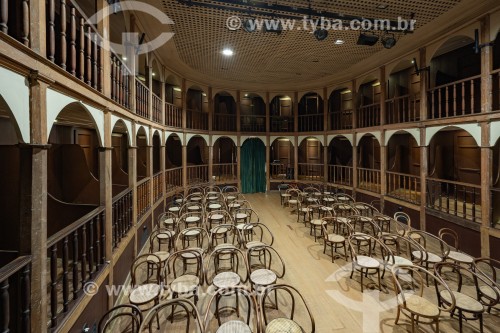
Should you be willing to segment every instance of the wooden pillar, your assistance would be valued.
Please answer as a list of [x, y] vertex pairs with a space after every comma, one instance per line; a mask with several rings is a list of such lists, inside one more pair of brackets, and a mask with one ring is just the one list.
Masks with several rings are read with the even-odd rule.
[[184, 190], [186, 188], [188, 184], [187, 165], [187, 144], [185, 134], [184, 135], [184, 142], [182, 146], [182, 182]]
[[210, 144], [208, 147], [209, 151], [208, 166], [208, 181], [210, 182], [214, 181], [213, 176], [213, 145], [212, 138], [210, 138]]
[[211, 132], [213, 131], [214, 113], [214, 106], [213, 91], [212, 87], [208, 87], [208, 131]]
[[328, 92], [327, 87], [324, 87], [323, 90], [323, 125], [323, 131], [328, 131], [330, 127], [329, 128], [328, 121], [329, 120], [328, 113]]
[[386, 71], [386, 67], [381, 65], [380, 70], [380, 124], [381, 126], [386, 124], [386, 104], [385, 102], [387, 98], [387, 86]]
[[[357, 172], [358, 166], [357, 143], [356, 144], [357, 137], [357, 133], [353, 133], [353, 137], [352, 156], [352, 162], [353, 160], [352, 167], [352, 177], [353, 195], [355, 195], [358, 184], [358, 176]], [[353, 112], [353, 117], [355, 113], [356, 112]]]
[[[138, 64], [136, 64], [137, 57], [134, 45], [130, 45], [127, 49], [127, 65], [130, 70], [130, 75], [128, 76], [129, 84], [129, 95], [130, 109], [133, 113], [137, 113], [136, 106], [136, 94], [137, 96], [136, 87], [136, 68]], [[130, 34], [135, 33], [136, 20], [134, 15], [130, 15]]]
[[110, 40], [110, 16], [109, 9], [110, 7], [107, 0], [96, 0], [96, 6], [97, 12], [102, 13], [97, 24], [97, 28], [98, 32], [103, 38], [101, 48], [102, 75], [101, 79], [102, 84], [103, 94], [109, 98], [111, 98], [111, 76], [107, 74], [111, 72], [111, 63]]
[[[271, 151], [270, 146], [270, 138], [269, 133], [268, 131], [266, 138], [266, 192], [267, 194], [270, 190], [270, 175], [271, 171], [270, 166], [271, 159], [270, 152]], [[269, 94], [267, 94], [267, 100], [269, 100]], [[268, 115], [267, 117], [266, 115], [266, 119], [269, 119]], [[267, 125], [269, 125], [269, 122], [267, 122]]]
[[[298, 92], [294, 92], [293, 110], [294, 122], [294, 128], [295, 136], [299, 135], [298, 134], [299, 122], [299, 116], [298, 118], [299, 110], [299, 105]], [[296, 180], [298, 179], [296, 178], [295, 178]]]
[[294, 180], [297, 181], [299, 180], [298, 163], [299, 155], [298, 148], [298, 137], [296, 134], [294, 137]]
[[46, 33], [47, 29], [46, 24], [46, 1], [29, 1], [29, 19], [30, 23], [29, 32], [29, 39], [30, 49], [44, 58], [46, 58], [47, 53], [46, 50]]
[[147, 95], [148, 93], [147, 97], [148, 103], [147, 102], [148, 109], [147, 111], [149, 116], [149, 120], [153, 121], [153, 106], [152, 97], [153, 93], [152, 84], [153, 77], [152, 75], [153, 71], [152, 67], [148, 66], [146, 66], [146, 84], [148, 88]]
[[266, 103], [265, 113], [266, 117], [265, 118], [265, 128], [267, 136], [269, 136], [270, 130], [270, 93], [268, 92], [266, 92], [266, 96], [265, 105]]
[[238, 188], [240, 192], [241, 190], [241, 140], [240, 136], [238, 136], [237, 145], [236, 150], [237, 148], [237, 170]]
[[352, 128], [355, 129], [357, 128], [357, 114], [358, 104], [357, 97], [358, 89], [356, 84], [356, 80], [353, 80], [352, 83], [352, 91], [351, 89], [352, 97]]
[[481, 130], [481, 220], [481, 226], [480, 230], [481, 234], [481, 257], [489, 257], [490, 253], [489, 230], [491, 226], [491, 176], [491, 172], [493, 164], [492, 161], [492, 150], [490, 147], [490, 122], [480, 122]]
[[47, 112], [46, 93], [48, 86], [48, 82], [40, 77], [37, 72], [32, 72], [29, 77], [30, 91], [29, 107], [30, 111], [30, 129], [31, 147], [21, 150], [21, 175], [28, 178], [21, 178], [21, 234], [20, 254], [31, 254], [32, 258], [31, 267], [31, 324], [31, 332], [47, 332], [47, 306], [48, 302], [47, 291], [47, 194], [47, 159], [48, 153]]
[[[128, 164], [129, 182], [129, 186], [132, 190], [132, 225], [135, 226], [137, 225], [137, 163], [137, 147], [136, 136], [132, 134], [135, 133], [135, 122], [133, 125], [133, 132], [129, 134], [132, 135], [132, 146], [129, 147], [128, 154]], [[137, 255], [136, 228], [134, 227], [132, 231], [134, 234], [134, 257]]]
[[325, 133], [324, 138], [325, 145], [323, 147], [323, 157], [324, 171], [324, 177], [323, 175], [324, 182], [328, 182], [328, 162], [329, 158], [328, 153], [328, 145], [327, 136]]
[[[428, 116], [427, 90], [429, 86], [429, 74], [427, 70], [422, 70], [424, 71], [420, 71], [420, 117], [421, 121], [427, 120]], [[420, 64], [421, 68], [427, 67], [426, 60], [426, 49], [422, 47], [419, 51]]]
[[[492, 59], [493, 53], [492, 47], [486, 46], [481, 48], [481, 113], [491, 112], [492, 108], [492, 91], [493, 91], [491, 75], [492, 67]], [[480, 20], [481, 26], [481, 36], [480, 43], [489, 43], [490, 33], [490, 16], [486, 15]]]
[[387, 170], [387, 151], [388, 149], [385, 143], [385, 131], [382, 131], [381, 135], [380, 150], [380, 177], [381, 207], [384, 207], [384, 199], [387, 192], [386, 172]]
[[182, 109], [182, 128], [185, 129], [187, 128], [187, 92], [186, 88], [187, 86], [186, 79], [182, 79], [181, 95]]
[[240, 133], [241, 129], [241, 92], [239, 89], [236, 93], [236, 128], [238, 133]]
[[161, 186], [163, 195], [162, 199], [163, 201], [166, 197], [166, 171], [165, 173], [166, 165], [165, 161], [166, 157], [166, 144], [165, 146], [166, 139], [165, 132], [162, 131], [160, 137], [160, 169], [163, 175], [163, 178]]
[[428, 173], [428, 146], [425, 145], [426, 139], [426, 135], [425, 128], [421, 128], [420, 131], [420, 229], [426, 231], [426, 210], [427, 188], [426, 190], [427, 185], [426, 180]]

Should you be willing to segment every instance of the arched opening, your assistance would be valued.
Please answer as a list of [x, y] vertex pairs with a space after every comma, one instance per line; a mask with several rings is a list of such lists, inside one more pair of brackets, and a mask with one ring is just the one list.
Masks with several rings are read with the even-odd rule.
[[177, 134], [172, 134], [166, 139], [165, 150], [165, 156], [166, 182], [167, 192], [174, 190], [177, 188], [182, 187], [183, 176], [182, 159], [182, 144], [180, 139]]
[[500, 140], [497, 141], [493, 148], [492, 156], [493, 160], [492, 167], [492, 175], [491, 196], [492, 200], [491, 203], [492, 211], [491, 222], [491, 226], [495, 228], [500, 228]]
[[294, 147], [292, 142], [287, 138], [280, 137], [280, 138], [275, 139], [271, 145], [270, 158], [270, 179], [294, 179]]
[[125, 124], [122, 120], [118, 120], [114, 126], [112, 132], [112, 170], [113, 198], [129, 188], [129, 157], [128, 153], [129, 141], [129, 134]]
[[236, 110], [237, 108], [236, 103], [232, 95], [226, 92], [220, 92], [215, 95], [214, 100], [214, 110], [213, 129], [217, 131], [236, 131]]
[[299, 131], [303, 132], [320, 131], [324, 131], [323, 122], [323, 99], [316, 93], [311, 92], [304, 95], [300, 100], [298, 108], [298, 121]]
[[241, 99], [241, 132], [266, 132], [266, 108], [265, 103], [262, 97], [257, 94], [249, 93], [244, 95]]
[[317, 139], [313, 137], [309, 137], [301, 141], [299, 145], [298, 150], [298, 176], [300, 180], [323, 181], [324, 179], [324, 153], [323, 144]]
[[0, 267], [11, 261], [20, 255], [21, 245], [21, 207], [22, 179], [26, 176], [25, 173], [31, 177], [31, 159], [23, 158], [22, 150], [18, 145], [21, 141], [17, 123], [9, 106], [0, 94], [0, 159], [3, 163], [0, 163], [0, 206], [2, 213], [2, 232], [0, 236]]
[[244, 193], [258, 193], [266, 191], [266, 148], [263, 142], [257, 138], [252, 138], [244, 141], [243, 145], [241, 147], [241, 192]]
[[413, 136], [406, 132], [401, 132], [393, 135], [390, 139], [387, 146], [387, 170], [386, 174], [387, 182], [387, 195], [398, 199], [417, 204], [419, 204], [421, 199], [420, 172], [420, 148], [417, 142]]
[[428, 115], [429, 119], [441, 118], [466, 115], [481, 112], [481, 59], [480, 54], [476, 54], [473, 49], [473, 45], [474, 41], [469, 37], [465, 36], [454, 36], [445, 42], [436, 52], [430, 62], [430, 89], [428, 95], [429, 104], [428, 107]]
[[171, 75], [167, 77], [165, 85], [165, 125], [168, 126], [182, 128], [182, 91], [179, 79], [176, 77]]
[[154, 135], [153, 136], [152, 144], [153, 152], [152, 150], [153, 158], [153, 173], [154, 175], [160, 172], [161, 172], [161, 166], [160, 157], [161, 151], [160, 153], [161, 145], [161, 139], [160, 135], [158, 131], [155, 131]]
[[208, 182], [208, 169], [209, 151], [208, 146], [204, 138], [200, 136], [193, 136], [189, 141], [187, 145], [187, 175], [188, 185], [196, 184]]
[[146, 177], [150, 176], [149, 166], [148, 145], [148, 139], [145, 128], [141, 126], [137, 133], [136, 138], [137, 153], [136, 160], [136, 164], [137, 180], [138, 182]]
[[494, 73], [492, 75], [492, 110], [500, 110], [500, 74], [498, 70], [500, 69], [500, 32], [498, 32], [494, 41], [492, 53], [493, 53], [492, 60], [493, 58], [493, 69]]
[[420, 118], [420, 76], [415, 73], [414, 65], [412, 60], [405, 59], [398, 63], [392, 70], [388, 78], [385, 105], [386, 103], [386, 123], [391, 124], [418, 121]]
[[371, 134], [365, 134], [358, 143], [357, 149], [358, 167], [357, 165], [358, 187], [362, 189], [377, 193], [380, 193], [380, 144], [376, 137]]
[[467, 131], [454, 127], [447, 127], [435, 133], [430, 142], [428, 152], [427, 204], [428, 207], [437, 210], [474, 222], [481, 222], [481, 153], [475, 139]]
[[236, 146], [233, 140], [226, 137], [222, 137], [217, 139], [213, 145], [213, 170], [212, 172], [213, 176], [213, 180], [220, 182], [233, 182], [237, 180], [237, 153]]
[[47, 203], [47, 236], [49, 237], [61, 230], [98, 207], [100, 203], [99, 162], [98, 148], [99, 144], [99, 136], [93, 119], [88, 111], [80, 103], [71, 103], [63, 108], [54, 121], [50, 133], [48, 142], [50, 146], [47, 159], [47, 186], [48, 190]]
[[293, 102], [291, 97], [284, 95], [280, 95], [274, 97], [271, 102], [270, 107], [270, 122], [271, 132], [294, 132], [294, 127]]
[[200, 88], [195, 86], [188, 89], [186, 96], [187, 101], [186, 102], [187, 107], [186, 114], [187, 123], [186, 125], [188, 129], [208, 130], [208, 98], [206, 93]]
[[352, 155], [353, 151], [351, 142], [345, 136], [338, 136], [331, 140], [328, 149], [328, 181], [332, 183], [344, 185], [348, 186], [352, 186], [352, 178], [353, 160]]
[[330, 95], [328, 101], [329, 123], [329, 130], [339, 130], [352, 129], [353, 123], [352, 115], [353, 113], [353, 108], [352, 91], [345, 87], [334, 90]]
[[357, 96], [358, 101], [357, 102], [358, 107], [357, 114], [357, 127], [359, 128], [376, 126], [380, 126], [380, 94], [381, 90], [380, 86], [380, 82], [377, 78], [368, 82], [363, 83], [359, 88]]

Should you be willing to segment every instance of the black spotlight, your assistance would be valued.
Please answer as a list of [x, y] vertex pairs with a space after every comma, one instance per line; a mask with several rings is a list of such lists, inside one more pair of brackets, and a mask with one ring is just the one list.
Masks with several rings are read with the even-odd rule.
[[381, 42], [384, 47], [384, 48], [389, 49], [396, 45], [396, 40], [393, 34], [387, 34], [382, 38]]
[[357, 41], [357, 45], [364, 45], [371, 46], [375, 45], [378, 41], [379, 40], [379, 36], [374, 34], [361, 33]]
[[248, 18], [244, 20], [242, 26], [243, 30], [247, 32], [254, 32], [256, 29], [255, 19], [253, 18]]
[[324, 29], [318, 29], [313, 33], [316, 38], [318, 41], [322, 41], [326, 39], [328, 36], [328, 31]]
[[264, 24], [264, 32], [268, 32], [275, 33], [279, 35], [282, 33], [283, 29], [281, 22], [277, 21], [276, 20], [276, 19], [271, 20], [273, 21], [269, 21], [273, 23]]

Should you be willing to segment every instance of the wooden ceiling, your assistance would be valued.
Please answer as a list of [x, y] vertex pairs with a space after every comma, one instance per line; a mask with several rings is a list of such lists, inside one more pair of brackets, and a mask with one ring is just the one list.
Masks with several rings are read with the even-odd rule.
[[[279, 34], [258, 31], [250, 33], [243, 30], [231, 31], [226, 27], [226, 19], [233, 15], [245, 16], [234, 12], [181, 4], [176, 0], [145, 0], [150, 4], [160, 9], [176, 23], [174, 25], [160, 26], [153, 20], [147, 19], [141, 14], [137, 15], [141, 26], [147, 34], [149, 39], [153, 39], [162, 31], [169, 30], [175, 33], [172, 41], [155, 51], [165, 64], [179, 75], [197, 83], [228, 88], [278, 89], [282, 91], [295, 90], [299, 87], [321, 87], [320, 82], [330, 82], [342, 76], [347, 78], [354, 69], [362, 67], [369, 61], [373, 63], [369, 68], [376, 68], [375, 63], [385, 58], [387, 62], [401, 52], [415, 51], [418, 47], [412, 40], [422, 40], [433, 25], [440, 26], [447, 15], [455, 17], [457, 12], [467, 11], [468, 6], [479, 3], [475, 0], [339, 0], [335, 1], [317, 0], [310, 1], [313, 9], [356, 16], [396, 20], [399, 16], [409, 19], [412, 12], [416, 21], [415, 33], [409, 34], [396, 34], [397, 44], [390, 50], [384, 48], [380, 42], [372, 46], [362, 46], [356, 44], [360, 31], [340, 31], [330, 30], [328, 38], [319, 42], [310, 31], [297, 30], [285, 31]], [[308, 1], [280, 1], [275, 1], [283, 5], [307, 7]], [[224, 48], [232, 48], [235, 54], [231, 57], [224, 56], [221, 52]], [[337, 39], [343, 40], [345, 44], [339, 45], [334, 44]]]

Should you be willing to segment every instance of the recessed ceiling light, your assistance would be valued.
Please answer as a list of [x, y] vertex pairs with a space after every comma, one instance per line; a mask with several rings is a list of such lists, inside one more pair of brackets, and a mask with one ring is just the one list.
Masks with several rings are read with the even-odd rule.
[[388, 4], [380, 4], [377, 6], [377, 10], [378, 9], [384, 10], [388, 8]]
[[337, 39], [335, 42], [336, 45], [341, 45], [345, 43], [345, 41], [340, 39]]
[[157, 74], [153, 72], [152, 75], [153, 76], [155, 76]]
[[123, 61], [127, 61], [127, 57], [125, 56], [123, 56], [122, 59]]
[[234, 55], [234, 51], [230, 49], [227, 48], [223, 50], [222, 53], [223, 55], [228, 56], [232, 56]]

